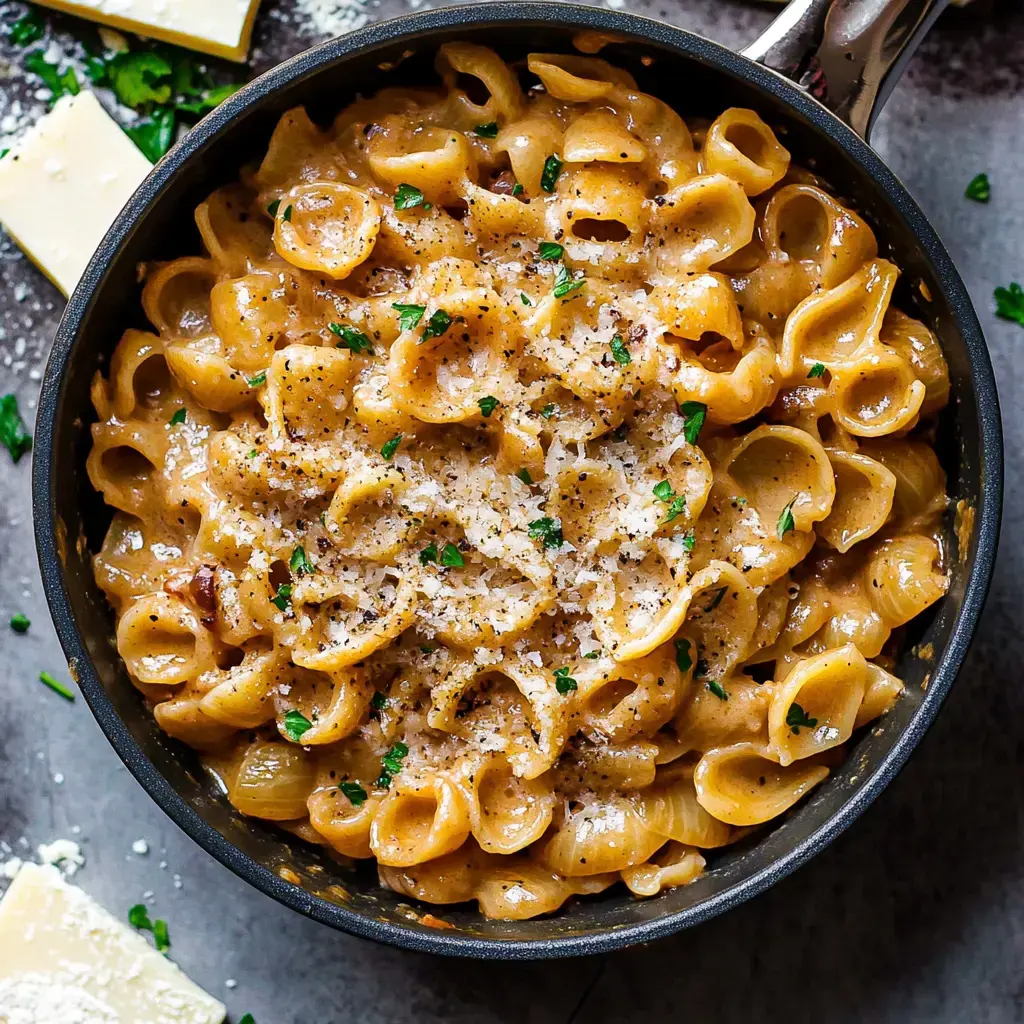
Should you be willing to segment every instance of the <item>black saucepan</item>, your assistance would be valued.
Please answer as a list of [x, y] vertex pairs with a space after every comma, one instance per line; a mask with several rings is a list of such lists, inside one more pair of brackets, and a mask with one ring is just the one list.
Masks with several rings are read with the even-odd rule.
[[[992, 573], [1000, 517], [1002, 448], [995, 384], [985, 343], [966, 291], [947, 253], [912, 198], [862, 138], [876, 108], [909, 52], [943, 4], [940, 0], [797, 0], [744, 56], [680, 29], [633, 15], [546, 1], [477, 4], [405, 16], [323, 44], [271, 70], [231, 98], [190, 132], [155, 168], [110, 229], [66, 308], [47, 367], [38, 412], [33, 482], [36, 540], [48, 602], [73, 673], [109, 741], [152, 797], [195, 841], [256, 887], [304, 914], [354, 934], [413, 949], [486, 958], [537, 958], [601, 952], [667, 935], [733, 907], [791, 872], [851, 824], [899, 770], [935, 716], [965, 657]], [[794, 813], [748, 844], [721, 853], [697, 882], [642, 902], [621, 889], [570, 904], [556, 916], [522, 922], [487, 922], [472, 907], [444, 908], [445, 930], [424, 925], [403, 899], [380, 888], [370, 866], [340, 866], [282, 832], [237, 814], [207, 782], [192, 752], [164, 736], [128, 679], [115, 651], [113, 614], [93, 579], [90, 564], [110, 517], [83, 470], [94, 416], [89, 399], [90, 378], [106, 364], [124, 328], [141, 325], [136, 264], [199, 251], [191, 211], [215, 187], [235, 179], [241, 165], [262, 155], [279, 114], [300, 103], [325, 122], [351, 99], [391, 83], [435, 81], [432, 62], [437, 45], [449, 40], [479, 41], [516, 60], [530, 50], [571, 51], [573, 35], [591, 29], [619, 37], [601, 55], [626, 67], [644, 88], [688, 115], [713, 115], [729, 105], [751, 106], [782, 132], [796, 162], [812, 167], [873, 224], [886, 253], [903, 269], [900, 304], [938, 332], [950, 365], [953, 393], [938, 441], [960, 519], [948, 518], [953, 585], [920, 634], [932, 658], [907, 655], [900, 666], [908, 691], [895, 710], [857, 740], [845, 764]]]

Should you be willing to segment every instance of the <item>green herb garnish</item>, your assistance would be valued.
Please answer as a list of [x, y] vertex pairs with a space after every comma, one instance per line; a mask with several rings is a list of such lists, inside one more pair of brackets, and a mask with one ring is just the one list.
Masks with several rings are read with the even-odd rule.
[[419, 324], [425, 312], [426, 307], [424, 305], [400, 303], [393, 303], [391, 307], [399, 313], [399, 326], [402, 331], [414, 330]]
[[0, 443], [6, 448], [15, 464], [32, 448], [32, 438], [19, 412], [17, 397], [13, 394], [8, 394], [0, 398]]
[[777, 526], [777, 535], [780, 540], [784, 539], [785, 534], [795, 530], [795, 522], [792, 512], [792, 508], [799, 495], [795, 495], [787, 504], [783, 509], [778, 519]]
[[626, 365], [630, 364], [632, 360], [631, 355], [620, 335], [615, 335], [610, 342], [610, 349], [615, 362], [621, 365]]
[[551, 517], [544, 517], [528, 523], [528, 534], [530, 538], [540, 540], [545, 548], [560, 548], [564, 543], [564, 539], [561, 524]]
[[556, 183], [562, 169], [563, 163], [557, 155], [551, 155], [545, 161], [540, 181], [541, 187], [544, 191], [550, 193], [554, 192]]
[[422, 340], [427, 340], [444, 335], [453, 322], [453, 318], [443, 309], [437, 309], [427, 321], [422, 334]]
[[43, 50], [34, 50], [25, 57], [24, 64], [27, 70], [38, 76], [51, 93], [50, 102], [51, 106], [61, 97], [65, 95], [77, 95], [80, 91], [80, 85], [74, 68], [70, 67], [61, 72], [58, 64], [47, 62]]
[[499, 404], [499, 400], [492, 396], [487, 396], [477, 401], [477, 403], [483, 416], [488, 419]]
[[456, 546], [449, 541], [443, 547], [440, 554], [440, 565], [447, 567], [463, 567], [465, 563], [462, 555]]
[[821, 378], [824, 374], [826, 369], [823, 363], [819, 362], [816, 362], [808, 373], [807, 376], [808, 379]]
[[296, 709], [291, 709], [284, 715], [284, 732], [287, 737], [295, 742], [300, 742], [303, 735], [313, 727], [312, 722], [301, 712]]
[[686, 638], [677, 638], [674, 642], [676, 653], [676, 662], [679, 669], [684, 673], [690, 670], [693, 664], [690, 653], [691, 649], [691, 641]]
[[180, 407], [174, 412], [169, 421], [169, 425], [174, 426], [181, 425], [186, 421], [187, 411], [185, 407]]
[[517, 476], [521, 481], [527, 485], [532, 485], [533, 481], [532, 476], [526, 468], [523, 468], [518, 471]]
[[499, 129], [496, 120], [488, 123], [475, 126], [473, 130], [478, 137], [487, 138], [496, 138]]
[[514, 183], [511, 193], [511, 195], [515, 197], [520, 195], [524, 192], [524, 188], [522, 184], [518, 181]]
[[408, 745], [400, 741], [396, 741], [382, 759], [382, 768], [381, 773], [377, 781], [377, 785], [382, 788], [389, 788], [394, 776], [398, 774], [402, 767], [402, 761], [409, 751]]
[[800, 704], [794, 702], [788, 709], [786, 717], [786, 723], [792, 730], [794, 734], [799, 734], [800, 727], [811, 728], [817, 726], [817, 719], [808, 716]]
[[316, 572], [315, 568], [308, 558], [303, 546], [300, 545], [295, 547], [289, 561], [289, 569], [293, 575], [310, 575]]
[[138, 49], [118, 53], [104, 61], [105, 82], [113, 91], [120, 102], [126, 106], [136, 109], [152, 104], [162, 105], [168, 102], [172, 95], [172, 84], [170, 80], [173, 70], [169, 61], [155, 49]]
[[540, 411], [540, 414], [543, 418], [548, 419], [552, 418], [555, 413], [555, 405], [551, 403], [547, 403]]
[[423, 192], [414, 186], [403, 183], [398, 186], [394, 196], [394, 206], [396, 210], [404, 210], [413, 208], [423, 204], [425, 209], [429, 209], [429, 204], [424, 203], [425, 198]]
[[715, 680], [708, 680], [705, 685], [710, 692], [721, 700], [726, 701], [729, 699], [729, 695], [721, 683]]
[[528, 307], [533, 305], [529, 297], [524, 293], [520, 293], [520, 298], [523, 305]]
[[666, 479], [658, 483], [653, 489], [654, 496], [668, 505], [665, 522], [670, 522], [679, 516], [684, 510], [686, 506], [686, 500], [685, 495], [675, 493], [670, 482]]
[[128, 916], [129, 923], [136, 929], [152, 932], [157, 952], [166, 953], [170, 947], [169, 933], [167, 923], [162, 919], [150, 920], [145, 904], [136, 904], [129, 909]]
[[553, 291], [555, 298], [561, 298], [583, 287], [586, 282], [584, 275], [574, 279], [568, 268], [563, 264], [560, 268], [556, 276]]
[[268, 204], [267, 211], [272, 218], [276, 218], [280, 207], [281, 200], [277, 199]]
[[42, 683], [61, 696], [70, 701], [75, 700], [75, 694], [70, 688], [56, 679], [49, 673], [44, 671], [39, 674], [39, 679]]
[[397, 450], [403, 439], [402, 433], [396, 435], [385, 443], [382, 447], [380, 451], [384, 459], [390, 461]]
[[976, 175], [969, 183], [964, 194], [966, 198], [982, 203], [988, 203], [991, 197], [991, 186], [989, 178], [987, 174], [983, 172]]
[[29, 619], [24, 614], [19, 612], [12, 616], [9, 621], [10, 628], [16, 633], [23, 634], [27, 632], [30, 627], [31, 623]]
[[332, 333], [342, 339], [337, 347], [349, 349], [354, 354], [366, 353], [372, 356], [373, 352], [372, 343], [369, 337], [351, 326], [330, 322], [327, 327]]
[[143, 154], [150, 162], [155, 163], [168, 152], [174, 142], [176, 127], [174, 110], [164, 108], [155, 112], [152, 117], [140, 120], [131, 125], [126, 126], [124, 130]]
[[563, 667], [554, 670], [554, 676], [556, 689], [559, 694], [565, 694], [578, 689], [578, 685], [576, 680], [570, 676], [568, 667]]
[[359, 807], [366, 801], [368, 793], [357, 783], [349, 782], [347, 781], [339, 783], [338, 788], [344, 796], [346, 796], [354, 807]]
[[1004, 319], [1015, 321], [1024, 327], [1024, 289], [1019, 283], [1013, 282], [1007, 287], [997, 287], [994, 292], [994, 297], [996, 301], [996, 315]]
[[542, 241], [539, 245], [539, 255], [541, 259], [548, 261], [557, 261], [562, 259], [564, 251], [563, 246], [554, 242]]
[[45, 33], [45, 24], [38, 9], [32, 7], [27, 13], [13, 24], [8, 32], [7, 38], [12, 45], [22, 47], [30, 45], [42, 38]]
[[695, 536], [692, 530], [682, 536], [682, 545], [687, 552], [692, 552], [695, 545]]
[[383, 710], [387, 702], [387, 697], [380, 691], [375, 691], [370, 701], [370, 708], [377, 711]]
[[253, 376], [247, 378], [247, 382], [250, 389], [254, 389], [262, 386], [266, 383], [267, 377], [267, 371], [265, 370]]
[[706, 404], [695, 401], [688, 401], [681, 404], [679, 408], [680, 414], [684, 419], [683, 431], [686, 441], [692, 445], [696, 444], [705, 421], [707, 410]]
[[282, 611], [286, 611], [290, 605], [291, 601], [292, 587], [290, 583], [284, 583], [279, 586], [276, 593], [271, 599], [272, 603]]
[[420, 564], [425, 566], [430, 563], [436, 563], [438, 559], [438, 551], [435, 543], [431, 543], [419, 553], [419, 558]]

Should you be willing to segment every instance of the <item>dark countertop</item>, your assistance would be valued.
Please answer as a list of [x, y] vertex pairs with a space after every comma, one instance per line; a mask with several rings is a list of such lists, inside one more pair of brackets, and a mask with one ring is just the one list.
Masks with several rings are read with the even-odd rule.
[[[75, 880], [117, 914], [142, 898], [170, 924], [174, 958], [238, 1017], [248, 1009], [260, 1024], [350, 1021], [429, 1024], [713, 1021], [717, 1024], [754, 1021], [896, 1024], [1024, 1021], [1024, 642], [1024, 543], [1019, 502], [1024, 425], [1015, 397], [1024, 329], [992, 317], [992, 287], [1024, 276], [1024, 7], [1009, 0], [986, 17], [946, 16], [914, 60], [878, 122], [873, 141], [929, 215], [966, 278], [988, 338], [1001, 394], [1009, 462], [1001, 553], [986, 611], [968, 662], [938, 721], [900, 776], [860, 821], [818, 858], [760, 898], [702, 927], [652, 946], [594, 959], [531, 965], [443, 961], [370, 945], [304, 919], [253, 890], [196, 847], [153, 805], [110, 749], [81, 699], [68, 705], [34, 681], [41, 668], [60, 673], [64, 663], [42, 599], [31, 534], [28, 463], [0, 458], [0, 609], [28, 613], [34, 625], [24, 638], [0, 629], [0, 840], [37, 844], [63, 835], [81, 841], [88, 861]], [[0, 356], [5, 390], [17, 391], [27, 415], [33, 414], [38, 378], [63, 302], [5, 238], [0, 243]], [[631, 0], [627, 9], [672, 21], [734, 46], [750, 40], [771, 16], [731, 0]], [[293, 0], [266, 0], [257, 29], [254, 65], [261, 70], [315, 41], [292, 17]], [[981, 169], [993, 176], [993, 201], [984, 207], [962, 199], [964, 185]], [[406, 0], [385, 0], [367, 11], [379, 18], [411, 9]], [[151, 852], [139, 857], [130, 848], [141, 837]]]

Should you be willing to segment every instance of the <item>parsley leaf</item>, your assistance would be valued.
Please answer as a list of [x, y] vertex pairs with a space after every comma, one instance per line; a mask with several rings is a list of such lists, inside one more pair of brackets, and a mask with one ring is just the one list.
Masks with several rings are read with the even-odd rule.
[[311, 721], [301, 712], [296, 709], [291, 709], [284, 715], [284, 732], [287, 737], [295, 742], [300, 742], [303, 735], [313, 727]]
[[443, 547], [440, 554], [440, 565], [447, 567], [463, 567], [465, 563], [462, 555], [456, 546], [449, 541]]
[[149, 931], [153, 934], [156, 948], [159, 953], [166, 953], [170, 948], [170, 943], [168, 927], [166, 921], [162, 919], [151, 920], [145, 904], [136, 904], [128, 910], [128, 921], [135, 929]]
[[539, 255], [541, 259], [548, 261], [557, 261], [562, 259], [564, 251], [563, 246], [555, 242], [542, 241], [539, 245]]
[[615, 335], [610, 342], [610, 349], [615, 362], [621, 365], [626, 365], [630, 364], [632, 360], [631, 355], [620, 335]]
[[555, 405], [552, 403], [548, 403], [540, 410], [540, 414], [543, 418], [548, 419], [552, 418], [555, 414]]
[[32, 448], [32, 438], [19, 412], [17, 397], [13, 394], [8, 394], [0, 398], [0, 443], [6, 447], [15, 463]]
[[696, 444], [706, 419], [707, 407], [704, 403], [693, 401], [688, 401], [681, 404], [679, 409], [684, 421], [683, 431], [686, 441], [692, 445]]
[[45, 24], [38, 9], [32, 7], [26, 14], [13, 24], [8, 32], [8, 40], [12, 45], [22, 47], [30, 45], [42, 38], [45, 33]]
[[138, 121], [124, 128], [125, 131], [147, 159], [155, 163], [172, 147], [175, 135], [175, 116], [173, 110], [165, 108], [156, 112], [151, 118]]
[[39, 77], [51, 93], [51, 106], [56, 100], [65, 95], [77, 95], [80, 91], [80, 86], [74, 68], [70, 67], [61, 72], [58, 64], [46, 61], [44, 51], [40, 50], [34, 50], [26, 56], [24, 62], [25, 68]]
[[116, 54], [105, 62], [106, 81], [122, 104], [135, 109], [151, 104], [166, 104], [172, 95], [172, 84], [167, 80], [172, 73], [172, 66], [160, 53], [152, 49], [137, 49]]
[[329, 322], [328, 329], [341, 339], [337, 347], [349, 349], [354, 354], [365, 352], [371, 356], [373, 352], [371, 340], [367, 335], [350, 326], [337, 323]]
[[666, 479], [657, 484], [653, 489], [654, 497], [669, 504], [665, 522], [670, 522], [679, 516], [684, 510], [686, 506], [686, 500], [685, 495], [675, 493], [670, 482]]
[[524, 188], [522, 184], [516, 181], [513, 186], [511, 193], [511, 195], [515, 197], [520, 195], [524, 192]]
[[530, 538], [541, 540], [544, 548], [559, 548], [565, 543], [560, 522], [550, 517], [544, 517], [533, 521], [528, 524], [528, 534]]
[[399, 433], [385, 443], [382, 447], [380, 451], [384, 459], [390, 461], [397, 450], [403, 439], [403, 434]]
[[432, 562], [436, 563], [438, 559], [438, 551], [435, 543], [431, 543], [419, 553], [419, 560], [421, 565], [426, 565]]
[[370, 702], [370, 706], [373, 710], [378, 711], [383, 710], [387, 702], [387, 697], [380, 691], [375, 691]]
[[238, 1024], [256, 1024], [255, 1019], [251, 1013], [245, 1013], [239, 1020]]
[[241, 83], [232, 83], [205, 90], [195, 99], [178, 102], [175, 108], [180, 112], [198, 116], [214, 109], [240, 89]]
[[969, 183], [964, 194], [966, 198], [982, 203], [988, 203], [991, 197], [991, 184], [988, 175], [984, 172], [976, 175]]
[[524, 306], [532, 306], [533, 304], [529, 298], [525, 293], [520, 293], [520, 298]]
[[676, 662], [679, 669], [684, 673], [689, 671], [693, 664], [690, 653], [691, 649], [691, 641], [686, 638], [677, 638], [674, 642], [676, 653]]
[[443, 309], [437, 309], [427, 321], [422, 334], [422, 340], [426, 341], [432, 338], [443, 336], [450, 327], [453, 322], [453, 318]]
[[726, 701], [729, 699], [729, 695], [721, 683], [715, 680], [708, 680], [705, 685], [710, 692], [721, 700]]
[[795, 495], [782, 510], [777, 523], [777, 535], [780, 540], [784, 539], [785, 534], [795, 530], [795, 522], [792, 512], [792, 508], [799, 495]]
[[338, 784], [338, 788], [344, 796], [346, 796], [354, 807], [359, 807], [366, 801], [368, 793], [357, 783], [345, 781]]
[[392, 308], [396, 310], [399, 314], [399, 326], [402, 331], [414, 330], [419, 324], [425, 312], [426, 307], [423, 305], [399, 303], [392, 303]]
[[186, 407], [180, 407], [174, 412], [169, 421], [169, 425], [174, 426], [181, 425], [186, 421], [187, 413]]
[[550, 155], [545, 161], [540, 181], [541, 187], [544, 191], [550, 193], [554, 192], [557, 180], [561, 173], [563, 163], [557, 155]]
[[292, 217], [293, 207], [290, 203], [285, 209], [282, 215], [282, 220], [287, 223], [290, 223]]
[[996, 310], [996, 315], [1002, 318], [1014, 321], [1024, 327], [1024, 289], [1019, 283], [1013, 282], [1007, 287], [999, 287], [995, 289], [994, 296], [997, 305]]
[[808, 716], [800, 704], [794, 702], [788, 709], [786, 717], [786, 724], [790, 727], [794, 734], [799, 734], [800, 727], [811, 728], [817, 726], [817, 719]]
[[267, 377], [267, 371], [264, 370], [252, 377], [247, 377], [247, 383], [250, 389], [254, 389], [262, 386], [266, 383]]
[[558, 693], [563, 695], [579, 688], [576, 680], [570, 676], [568, 667], [563, 667], [554, 670], [555, 685]]
[[682, 542], [684, 549], [688, 552], [692, 552], [695, 546], [695, 536], [692, 530], [683, 535]]
[[394, 198], [394, 206], [396, 210], [406, 210], [423, 204], [425, 209], [430, 209], [429, 204], [424, 203], [425, 198], [423, 192], [414, 186], [404, 183], [398, 185]]
[[292, 574], [301, 576], [314, 574], [317, 570], [309, 560], [303, 546], [300, 545], [295, 547], [289, 561], [289, 568]]
[[571, 273], [567, 267], [563, 264], [560, 268], [554, 283], [553, 293], [556, 298], [561, 298], [569, 294], [578, 289], [582, 288], [585, 283], [585, 277], [573, 278]]
[[39, 674], [39, 681], [61, 696], [68, 700], [75, 701], [75, 693], [68, 687], [60, 682], [47, 672], [44, 671]]
[[402, 765], [402, 761], [409, 751], [408, 745], [400, 741], [396, 741], [382, 759], [382, 768], [380, 776], [377, 781], [377, 785], [382, 788], [389, 788], [394, 776], [400, 772]]
[[267, 207], [267, 211], [272, 218], [276, 218], [279, 210], [281, 201], [279, 198], [269, 203]]
[[292, 588], [291, 584], [286, 583], [279, 586], [275, 595], [271, 599], [272, 603], [282, 611], [286, 611], [290, 605], [291, 601]]
[[816, 362], [808, 373], [807, 376], [808, 379], [821, 378], [824, 374], [826, 369], [823, 363], [819, 362]]
[[10, 627], [15, 633], [23, 634], [27, 632], [31, 624], [30, 620], [22, 613], [17, 613], [11, 617], [9, 623]]
[[500, 403], [498, 399], [492, 396], [486, 396], [477, 402], [482, 414], [485, 418], [489, 418]]
[[532, 476], [526, 468], [523, 468], [518, 471], [517, 476], [522, 482], [528, 485], [532, 485], [533, 481]]
[[499, 129], [496, 120], [488, 123], [475, 126], [473, 130], [478, 137], [487, 138], [496, 138]]

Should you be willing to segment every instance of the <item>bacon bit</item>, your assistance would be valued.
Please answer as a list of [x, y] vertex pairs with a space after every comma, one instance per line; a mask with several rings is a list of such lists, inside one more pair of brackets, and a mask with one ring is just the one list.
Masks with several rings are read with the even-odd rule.
[[455, 925], [430, 913], [425, 913], [420, 919], [420, 923], [425, 926], [437, 929], [441, 929], [456, 930]]
[[215, 579], [216, 567], [208, 565], [202, 565], [194, 574], [188, 586], [189, 593], [196, 606], [204, 613], [201, 617], [202, 624], [208, 627], [213, 625], [216, 619], [217, 601], [215, 586]]
[[641, 343], [647, 335], [647, 327], [641, 324], [632, 324], [627, 331], [627, 342], [632, 345]]
[[[505, 170], [500, 173], [492, 182], [489, 190], [496, 194], [505, 195], [513, 195], [513, 191], [517, 183], [514, 173], [510, 170]], [[526, 203], [527, 199], [525, 192], [521, 192], [516, 197], [522, 202]]]

